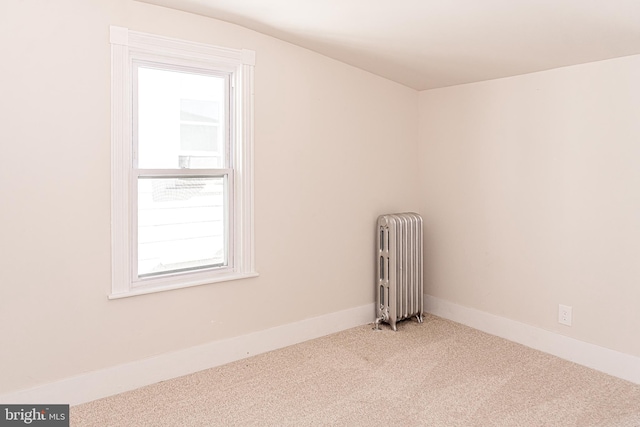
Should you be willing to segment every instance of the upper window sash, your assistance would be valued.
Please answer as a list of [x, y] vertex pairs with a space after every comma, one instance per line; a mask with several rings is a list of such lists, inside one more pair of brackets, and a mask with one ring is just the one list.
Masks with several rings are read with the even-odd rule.
[[[195, 118], [174, 117], [173, 124], [179, 124], [181, 131], [183, 126], [207, 128], [222, 136], [216, 140], [217, 148], [209, 153], [211, 159], [217, 159], [215, 164], [188, 162], [189, 158], [198, 157], [182, 146], [173, 147], [173, 151], [183, 151], [184, 162], [174, 164], [174, 169], [205, 169], [233, 167], [231, 144], [235, 111], [231, 107], [232, 100], [231, 73], [205, 68], [190, 67], [133, 59], [131, 72], [132, 86], [132, 168], [150, 169], [150, 151], [147, 147], [145, 154], [146, 165], [140, 165], [141, 150], [140, 127], [145, 123], [140, 117], [140, 110], [143, 106], [147, 114], [142, 116], [147, 118], [154, 109], [158, 114], [167, 113], [166, 107], [176, 107], [185, 103], [199, 103], [208, 102], [217, 115], [206, 122]], [[171, 82], [175, 84], [179, 82], [183, 87], [191, 87], [191, 90], [172, 88], [171, 92], [159, 98], [155, 86], [160, 85], [162, 79], [165, 88]], [[203, 98], [203, 93], [200, 87], [196, 92], [192, 87], [199, 84], [206, 85], [210, 92], [208, 101], [193, 98]], [[143, 102], [150, 97], [155, 98], [156, 103]], [[140, 82], [141, 72], [144, 73], [144, 82]], [[182, 145], [181, 136], [175, 139]], [[202, 157], [205, 151], [201, 150], [198, 154]], [[158, 168], [159, 164], [155, 164], [153, 168]], [[197, 147], [190, 151], [197, 152]], [[154, 120], [154, 128], [157, 127]]]

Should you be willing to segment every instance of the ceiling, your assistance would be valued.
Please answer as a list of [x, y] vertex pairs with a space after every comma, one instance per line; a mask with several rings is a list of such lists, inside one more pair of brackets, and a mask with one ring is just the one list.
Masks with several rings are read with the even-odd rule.
[[504, 77], [640, 53], [640, 0], [344, 0], [139, 0], [145, 2], [207, 16], [237, 24], [312, 50], [418, 90], [429, 89]]

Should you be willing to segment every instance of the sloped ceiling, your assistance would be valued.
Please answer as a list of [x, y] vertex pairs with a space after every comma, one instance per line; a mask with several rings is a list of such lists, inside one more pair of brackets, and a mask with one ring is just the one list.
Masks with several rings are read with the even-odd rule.
[[640, 0], [300, 0], [138, 0], [145, 2], [207, 16], [237, 24], [301, 46], [419, 90], [442, 87], [510, 76], [640, 53]]

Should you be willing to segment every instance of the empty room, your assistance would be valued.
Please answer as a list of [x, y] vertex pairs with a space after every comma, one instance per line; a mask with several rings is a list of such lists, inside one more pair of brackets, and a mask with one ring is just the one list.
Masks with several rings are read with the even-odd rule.
[[[640, 2], [633, 0], [342, 1], [238, 0], [0, 0], [1, 223], [0, 314], [0, 425], [145, 426], [309, 425], [498, 426], [640, 426]], [[416, 221], [406, 233], [398, 218]]]

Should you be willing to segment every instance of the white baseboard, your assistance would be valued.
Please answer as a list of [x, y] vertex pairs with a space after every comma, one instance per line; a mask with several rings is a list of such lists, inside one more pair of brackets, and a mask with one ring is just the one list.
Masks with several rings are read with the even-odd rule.
[[[248, 334], [153, 357], [84, 374], [25, 390], [0, 395], [0, 402], [7, 404], [39, 403], [76, 405], [210, 368], [372, 322], [374, 318], [375, 304], [361, 306]], [[574, 362], [640, 385], [640, 358], [568, 337], [536, 327], [463, 306], [425, 294], [425, 311], [430, 313]]]
[[434, 315], [460, 323], [471, 327], [524, 345], [597, 370], [640, 385], [640, 358], [603, 347], [574, 339], [566, 336], [468, 307], [463, 306], [424, 294], [425, 311]]
[[65, 404], [76, 405], [131, 390], [147, 385], [189, 374], [259, 354], [369, 323], [375, 319], [375, 304], [368, 304], [363, 306], [332, 313], [228, 339], [218, 341], [88, 373], [25, 390], [0, 395], [0, 402], [4, 404], [21, 404], [30, 403]]

